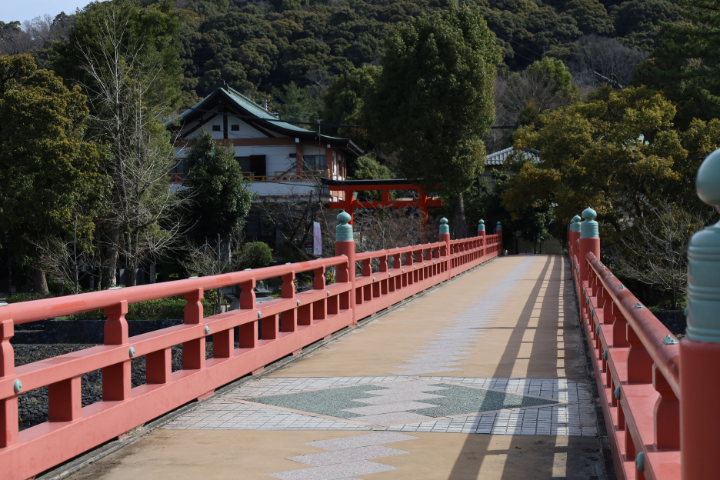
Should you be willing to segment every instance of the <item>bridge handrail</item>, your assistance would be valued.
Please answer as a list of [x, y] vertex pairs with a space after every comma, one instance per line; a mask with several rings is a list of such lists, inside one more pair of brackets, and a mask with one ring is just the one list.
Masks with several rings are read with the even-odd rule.
[[233, 272], [217, 275], [185, 279], [147, 285], [120, 288], [61, 297], [14, 303], [2, 307], [5, 314], [16, 325], [54, 317], [70, 315], [105, 308], [123, 301], [129, 304], [181, 295], [198, 289], [209, 290], [237, 285], [253, 279], [257, 281], [280, 277], [289, 273], [302, 273], [325, 267], [347, 264], [347, 257], [338, 256], [284, 265], [280, 265], [251, 270]]
[[[299, 353], [303, 348], [380, 311], [466, 271], [498, 255], [501, 249], [501, 238], [486, 238], [483, 231], [478, 237], [451, 242], [462, 249], [452, 255], [446, 219], [438, 242], [356, 254], [348, 214], [339, 215], [334, 257], [212, 276], [18, 303], [0, 306], [0, 462], [4, 479], [27, 479], [190, 402], [210, 396], [216, 389], [245, 375], [258, 373], [267, 365], [289, 355]], [[16, 325], [50, 317], [69, 315], [102, 308], [107, 318], [104, 324], [104, 344], [15, 368], [14, 351], [10, 342]], [[178, 295], [185, 296], [184, 324], [130, 337], [126, 318], [128, 304]], [[18, 431], [18, 395], [46, 386], [48, 390], [48, 422]], [[204, 318], [202, 301], [204, 290], [233, 286], [241, 286], [240, 308]], [[102, 368], [102, 400], [83, 407], [81, 376]], [[281, 298], [257, 304], [254, 289], [257, 281], [282, 277]], [[145, 356], [146, 384], [131, 387], [132, 360]], [[314, 272], [313, 289], [296, 293], [294, 281], [298, 273]], [[182, 369], [172, 372], [172, 347], [182, 344]], [[407, 267], [402, 269], [400, 253], [428, 251], [428, 258], [406, 258]], [[378, 258], [383, 275], [365, 273], [373, 258]], [[326, 285], [325, 272], [327, 267], [336, 267], [336, 284]], [[205, 342], [210, 335], [213, 341], [212, 358], [206, 358]], [[358, 259], [363, 262], [363, 276], [356, 278], [353, 266]], [[393, 255], [393, 268], [389, 268], [387, 257]]]
[[357, 253], [355, 257], [357, 261], [370, 258], [374, 259], [383, 256], [389, 256], [400, 255], [412, 252], [431, 249], [435, 249], [446, 246], [446, 242], [437, 242], [435, 243], [421, 244], [410, 246], [393, 248], [389, 249], [365, 252]]
[[632, 328], [652, 359], [654, 365], [658, 367], [678, 398], [680, 398], [680, 378], [679, 363], [680, 350], [679, 343], [664, 344], [668, 337], [677, 342], [677, 338], [659, 321], [655, 315], [641, 304], [628, 288], [619, 289], [622, 284], [590, 251], [585, 257], [595, 278], [600, 281], [604, 290], [609, 294], [613, 303], [620, 311]]
[[589, 208], [583, 212], [584, 222], [575, 217], [568, 229], [568, 248], [579, 307], [579, 321], [584, 330], [609, 441], [618, 478], [647, 478], [677, 480], [681, 479], [680, 458], [680, 415], [681, 401], [680, 346], [677, 339], [615, 276], [600, 260], [600, 240], [594, 211]]

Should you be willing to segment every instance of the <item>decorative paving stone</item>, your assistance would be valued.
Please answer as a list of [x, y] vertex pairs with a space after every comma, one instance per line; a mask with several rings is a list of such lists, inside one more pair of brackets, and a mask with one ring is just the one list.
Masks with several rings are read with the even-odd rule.
[[[553, 404], [555, 401], [522, 395], [423, 380], [414, 380], [405, 382], [379, 383], [370, 385], [347, 387], [244, 399], [250, 402], [352, 420], [370, 425], [388, 425], [402, 423], [420, 422], [434, 418], [474, 414], [479, 412]], [[371, 399], [370, 395], [388, 399], [383, 404], [374, 404], [377, 409], [375, 414], [365, 411], [368, 407], [361, 407], [357, 403], [365, 403]], [[428, 398], [427, 391], [432, 391], [435, 398]], [[415, 402], [423, 399], [422, 403]]]
[[356, 475], [363, 475], [388, 471], [397, 470], [397, 468], [379, 463], [364, 460], [355, 462], [319, 467], [309, 468], [277, 473], [267, 475], [282, 480], [327, 480], [347, 478]]
[[[209, 400], [198, 409], [182, 416], [164, 427], [172, 429], [295, 430], [348, 430], [361, 431], [374, 430], [388, 435], [390, 431], [461, 432], [477, 434], [511, 435], [515, 434], [595, 436], [596, 432], [596, 418], [589, 386], [565, 379], [521, 379], [392, 376], [388, 377], [270, 378], [254, 379], [224, 395]], [[258, 396], [291, 397], [293, 393], [309, 393], [319, 390], [342, 401], [334, 407], [351, 418], [341, 418], [330, 415], [326, 418], [311, 412], [298, 412], [298, 406], [279, 407], [255, 403]], [[402, 404], [417, 407], [418, 402], [429, 407], [410, 409], [410, 413], [434, 418], [395, 425], [364, 424], [358, 421], [363, 415], [358, 415], [353, 409], [366, 407], [401, 408]], [[453, 416], [452, 408], [466, 408], [464, 388], [473, 394], [471, 401], [476, 409]], [[501, 411], [479, 410], [494, 407], [502, 399]], [[538, 400], [547, 401], [546, 405], [528, 405]], [[442, 412], [446, 417], [437, 417], [431, 411]], [[368, 398], [351, 398], [358, 392]], [[443, 388], [426, 393], [426, 388]], [[392, 390], [393, 394], [381, 394]]]
[[332, 451], [351, 449], [362, 447], [402, 441], [416, 439], [416, 437], [395, 433], [384, 433], [374, 433], [348, 437], [317, 441], [306, 443], [306, 445], [321, 449]]
[[404, 454], [408, 452], [379, 445], [368, 446], [337, 451], [333, 451], [321, 453], [290, 457], [287, 459], [297, 462], [317, 467], [351, 462]]
[[[437, 406], [427, 403], [408, 401], [397, 401], [399, 402], [389, 404], [377, 405], [348, 409], [344, 410], [358, 415], [376, 415], [401, 411], [413, 410], [436, 407]], [[442, 398], [438, 396], [435, 397]]]
[[352, 475], [363, 475], [388, 471], [398, 468], [367, 460], [373, 458], [380, 458], [408, 453], [402, 450], [381, 446], [381, 444], [417, 439], [416, 437], [395, 433], [375, 433], [369, 434], [310, 442], [305, 444], [316, 448], [329, 450], [329, 452], [291, 457], [287, 459], [315, 467], [274, 473], [267, 475], [282, 480], [308, 480], [341, 479], [353, 478]]

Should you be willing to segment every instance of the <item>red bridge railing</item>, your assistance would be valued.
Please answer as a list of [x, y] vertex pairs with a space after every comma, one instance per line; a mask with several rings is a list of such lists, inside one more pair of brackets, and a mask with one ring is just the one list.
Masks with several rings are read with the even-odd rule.
[[[494, 257], [502, 250], [502, 234], [485, 236], [484, 228], [473, 238], [451, 241], [445, 218], [441, 224], [440, 242], [356, 254], [348, 214], [340, 213], [335, 257], [247, 271], [0, 306], [0, 466], [3, 479], [26, 479], [55, 466], [193, 400], [207, 398], [216, 389], [250, 373], [258, 373], [263, 367], [349, 326], [366, 317], [447, 280]], [[104, 329], [105, 344], [15, 368], [11, 340], [15, 325], [46, 318], [78, 313], [102, 308], [107, 317]], [[128, 304], [179, 295], [185, 298], [184, 324], [129, 338], [126, 317]], [[18, 394], [48, 386], [49, 421], [19, 432], [18, 425]], [[203, 291], [237, 285], [241, 287], [240, 309], [203, 318]], [[103, 400], [82, 408], [81, 375], [101, 368]], [[259, 280], [282, 277], [282, 293], [280, 298], [257, 305], [253, 288]], [[146, 356], [146, 384], [131, 388], [131, 359]], [[314, 272], [313, 290], [296, 294], [293, 279], [301, 272]], [[182, 344], [182, 370], [171, 372], [171, 347]], [[324, 273], [328, 267], [335, 267], [337, 282], [326, 286]], [[213, 357], [206, 359], [205, 341], [212, 334]], [[355, 277], [355, 264], [362, 261], [362, 275]], [[240, 342], [235, 348], [235, 329]]]
[[[579, 307], [580, 322], [584, 327], [617, 475], [619, 479], [642, 479], [695, 480], [720, 478], [717, 455], [720, 450], [720, 302], [720, 223], [705, 228], [692, 237], [688, 251], [688, 299], [686, 336], [680, 341], [628, 290], [600, 260], [600, 240], [594, 211], [589, 208], [583, 212], [583, 223], [576, 215], [568, 230], [568, 246]], [[699, 198], [720, 210], [720, 149], [705, 159], [698, 172], [696, 184]]]
[[[599, 260], [593, 251], [599, 249], [599, 238], [585, 238], [572, 242], [580, 233], [571, 230], [569, 243], [575, 287], [578, 294], [580, 319], [585, 331], [617, 475], [621, 479], [680, 479], [680, 427], [679, 342], [672, 334]], [[586, 210], [583, 214], [591, 221], [595, 216]]]

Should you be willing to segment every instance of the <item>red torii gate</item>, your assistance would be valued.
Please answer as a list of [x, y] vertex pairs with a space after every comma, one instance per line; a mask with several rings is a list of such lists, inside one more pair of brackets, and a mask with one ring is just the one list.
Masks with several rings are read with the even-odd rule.
[[[329, 202], [331, 208], [344, 209], [351, 217], [349, 224], [353, 224], [353, 208], [398, 208], [417, 207], [422, 212], [425, 225], [428, 221], [428, 207], [443, 206], [442, 200], [437, 198], [429, 198], [422, 187], [404, 179], [362, 180], [335, 180], [322, 178], [323, 185], [327, 185], [330, 192], [344, 192], [344, 195], [337, 195], [341, 200]], [[418, 190], [418, 198], [411, 200], [390, 200], [390, 190]], [[354, 199], [354, 193], [360, 191], [380, 191], [383, 198], [379, 201], [363, 201]]]

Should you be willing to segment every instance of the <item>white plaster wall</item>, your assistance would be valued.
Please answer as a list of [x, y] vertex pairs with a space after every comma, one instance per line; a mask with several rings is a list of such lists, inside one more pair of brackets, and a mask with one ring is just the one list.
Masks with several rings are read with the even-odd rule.
[[[268, 138], [265, 134], [256, 129], [240, 119], [228, 115], [228, 139], [239, 138]], [[223, 139], [223, 115], [218, 115], [207, 122], [200, 128], [189, 134], [185, 139], [194, 139], [199, 136], [203, 128], [212, 134], [214, 139]], [[183, 131], [188, 131], [195, 127], [200, 122], [196, 120], [184, 127]], [[240, 131], [231, 131], [231, 127], [234, 123], [240, 125]], [[220, 131], [212, 131], [212, 125], [220, 125]]]
[[317, 193], [318, 185], [312, 182], [252, 182], [249, 189], [254, 193], [260, 196], [306, 196], [311, 193]]
[[266, 155], [266, 175], [274, 175], [275, 172], [283, 172], [288, 170], [291, 166], [295, 164], [295, 158], [290, 158], [289, 154], [293, 154], [297, 151], [294, 145], [268, 145], [264, 146], [239, 146], [235, 147], [235, 156]]

